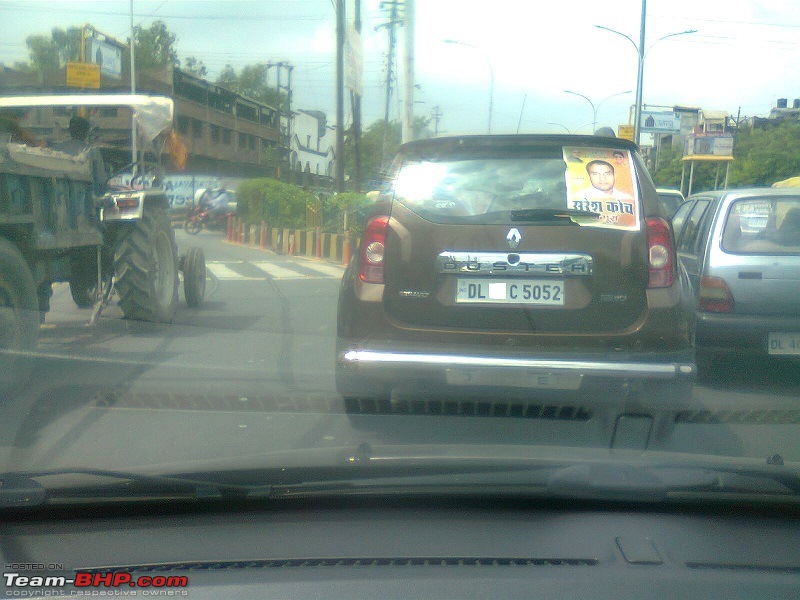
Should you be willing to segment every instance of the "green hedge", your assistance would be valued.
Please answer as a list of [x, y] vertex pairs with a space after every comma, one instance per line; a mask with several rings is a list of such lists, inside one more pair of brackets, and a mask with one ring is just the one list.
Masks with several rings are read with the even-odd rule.
[[267, 178], [261, 178], [244, 181], [237, 189], [238, 209], [239, 216], [247, 223], [258, 223], [264, 220], [273, 226], [287, 228], [301, 228], [306, 226], [306, 207], [309, 202], [314, 202], [316, 198], [313, 193], [298, 186]]

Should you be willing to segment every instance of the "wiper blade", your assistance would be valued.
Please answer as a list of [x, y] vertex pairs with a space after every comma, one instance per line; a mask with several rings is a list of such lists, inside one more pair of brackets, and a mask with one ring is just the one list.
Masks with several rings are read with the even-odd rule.
[[622, 454], [618, 451], [571, 452], [564, 448], [481, 448], [457, 446], [375, 446], [364, 443], [356, 447], [333, 447], [224, 460], [177, 466], [184, 475], [166, 475], [99, 469], [70, 469], [0, 474], [0, 509], [68, 502], [141, 501], [170, 498], [193, 500], [230, 500], [312, 496], [451, 493], [469, 495], [502, 494], [611, 500], [661, 501], [670, 499], [754, 497], [796, 501], [800, 496], [800, 471], [796, 465], [745, 459], [709, 457], [684, 458], [656, 453], [646, 456]]
[[[165, 475], [152, 475], [126, 471], [83, 468], [66, 468], [32, 472], [11, 472], [0, 475], [0, 508], [11, 508], [43, 505], [57, 498], [108, 500], [112, 498], [129, 499], [149, 497], [177, 496], [203, 499], [250, 496], [259, 491], [269, 494], [270, 486], [257, 486], [215, 482], [207, 480]], [[76, 476], [82, 477], [80, 481], [64, 486], [49, 488], [42, 485], [38, 479], [60, 477], [69, 479]], [[117, 480], [115, 485], [101, 485], [87, 481], [85, 477]]]
[[510, 219], [517, 222], [526, 221], [539, 221], [568, 219], [577, 223], [588, 220], [595, 220], [599, 218], [601, 214], [591, 211], [562, 208], [535, 208], [533, 209], [523, 209], [510, 211]]

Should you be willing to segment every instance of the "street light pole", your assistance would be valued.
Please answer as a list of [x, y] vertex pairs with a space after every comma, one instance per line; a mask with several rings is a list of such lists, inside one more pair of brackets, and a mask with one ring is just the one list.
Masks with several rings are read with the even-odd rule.
[[634, 141], [638, 146], [640, 142], [641, 115], [642, 109], [643, 93], [644, 58], [645, 52], [644, 48], [645, 42], [646, 14], [646, 0], [642, 0], [640, 35], [640, 41], [637, 49], [638, 59], [637, 81], [636, 88], [636, 102], [634, 130]]
[[443, 42], [450, 44], [459, 45], [471, 48], [477, 50], [482, 53], [488, 67], [490, 76], [489, 103], [488, 125], [487, 128], [488, 133], [491, 134], [492, 123], [493, 105], [494, 81], [494, 73], [492, 65], [487, 53], [479, 47], [456, 40], [451, 39], [447, 39]]
[[637, 52], [638, 61], [636, 95], [634, 121], [634, 141], [638, 145], [640, 141], [640, 135], [642, 106], [644, 65], [645, 56], [655, 44], [667, 38], [676, 36], [696, 33], [698, 30], [689, 30], [667, 34], [657, 40], [645, 51], [646, 4], [646, 0], [642, 0], [641, 22], [640, 29], [640, 40], [638, 46], [631, 37], [623, 33], [607, 27], [599, 25], [595, 25], [595, 27], [621, 36], [628, 40]]
[[564, 90], [564, 92], [570, 94], [578, 96], [588, 101], [592, 108], [593, 114], [593, 118], [592, 127], [593, 125], [592, 133], [596, 132], [597, 126], [597, 116], [599, 109], [605, 101], [611, 98], [621, 95], [627, 94], [631, 92], [631, 90], [622, 91], [611, 95], [604, 98], [595, 106], [595, 105], [590, 98], [582, 94], [572, 91], [568, 90]]

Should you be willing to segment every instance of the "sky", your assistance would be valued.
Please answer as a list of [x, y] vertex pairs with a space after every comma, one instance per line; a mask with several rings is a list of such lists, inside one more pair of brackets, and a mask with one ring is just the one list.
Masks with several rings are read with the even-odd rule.
[[[415, 114], [430, 117], [437, 106], [441, 114], [438, 131], [449, 134], [486, 133], [492, 71], [494, 77], [492, 133], [539, 132], [591, 133], [595, 106], [598, 126], [627, 124], [635, 95], [642, 0], [543, 2], [531, 0], [416, 0], [415, 58]], [[648, 0], [647, 7], [643, 100], [647, 107], [680, 105], [727, 111], [730, 115], [761, 116], [768, 114], [778, 98], [800, 99], [800, 4], [792, 0]], [[179, 59], [194, 57], [205, 64], [213, 80], [228, 63], [237, 68], [250, 63], [288, 61], [293, 65], [294, 108], [326, 111], [330, 123], [335, 121], [335, 0], [133, 0], [134, 23], [146, 27], [159, 18], [176, 34]], [[0, 0], [0, 62], [9, 65], [27, 58], [26, 36], [86, 23], [122, 41], [130, 34], [130, 0], [60, 1]], [[362, 0], [364, 74], [363, 120], [366, 125], [384, 116], [387, 36], [386, 28], [375, 28], [388, 20], [388, 7], [379, 0]], [[400, 119], [400, 96], [392, 96], [390, 117]], [[354, 0], [347, 0], [348, 19], [353, 17]], [[613, 29], [632, 39], [600, 29], [596, 25]], [[697, 33], [669, 36], [690, 29]], [[400, 59], [404, 32], [400, 30]]]

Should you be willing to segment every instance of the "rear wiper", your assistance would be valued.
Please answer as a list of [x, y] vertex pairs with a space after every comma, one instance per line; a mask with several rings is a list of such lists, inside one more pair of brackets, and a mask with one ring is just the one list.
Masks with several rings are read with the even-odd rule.
[[539, 221], [568, 219], [572, 221], [574, 217], [584, 220], [598, 219], [601, 214], [591, 211], [562, 208], [535, 208], [531, 209], [514, 210], [510, 212], [510, 217], [512, 221]]

